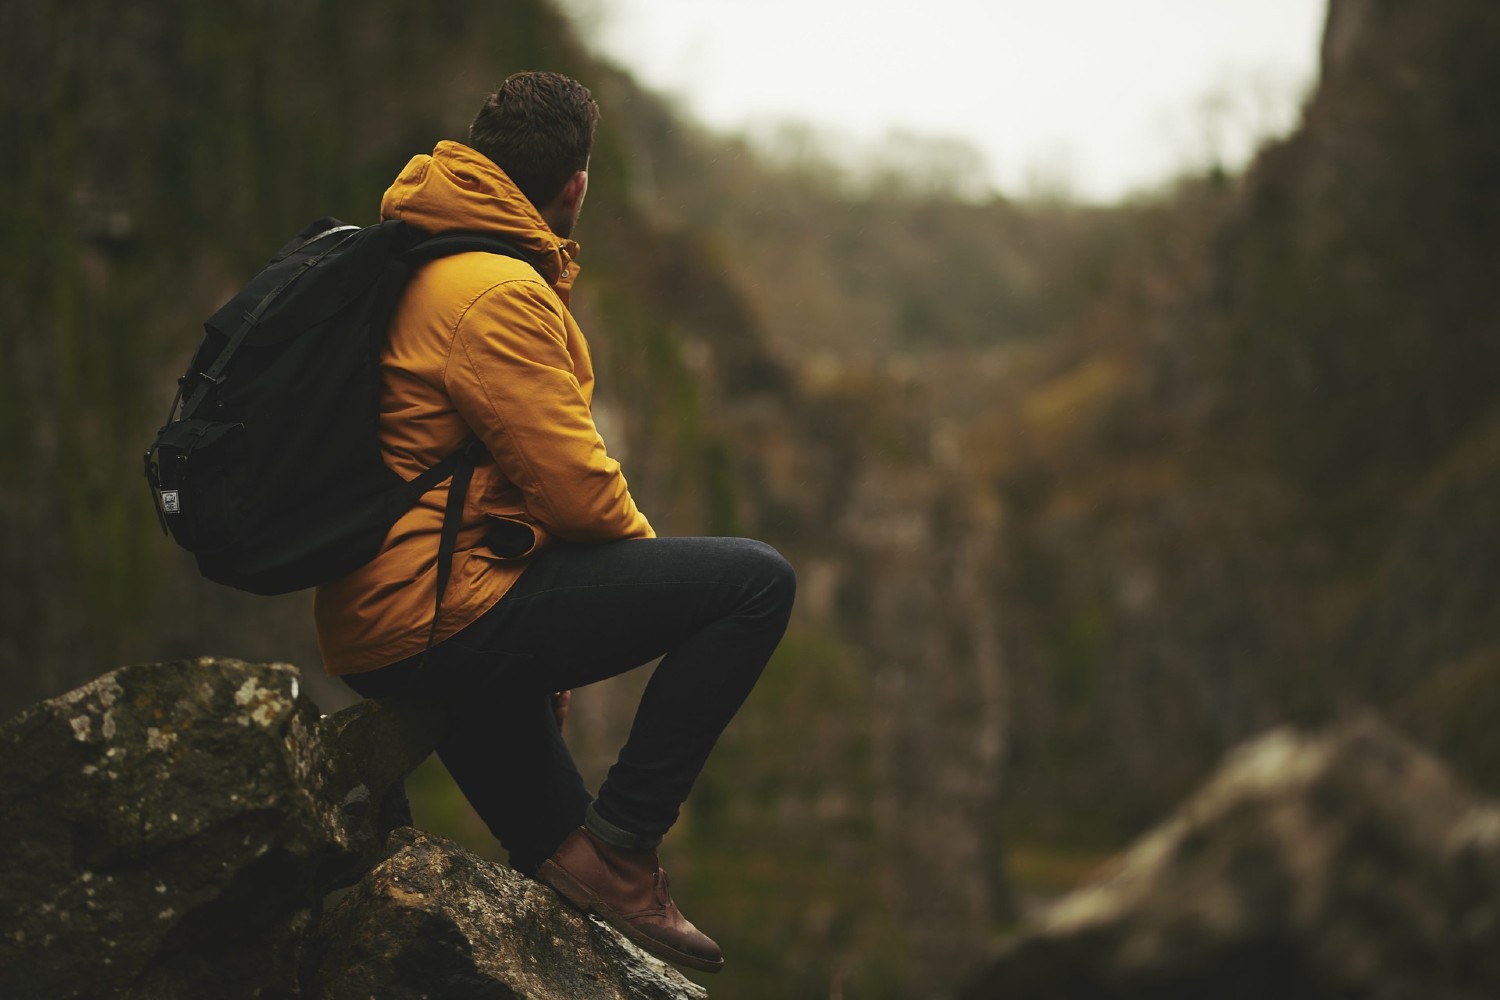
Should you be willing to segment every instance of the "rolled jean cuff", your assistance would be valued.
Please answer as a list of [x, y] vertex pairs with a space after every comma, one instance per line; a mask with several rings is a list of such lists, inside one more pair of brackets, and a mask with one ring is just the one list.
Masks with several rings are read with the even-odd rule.
[[649, 836], [632, 833], [604, 819], [598, 814], [595, 803], [590, 803], [585, 813], [584, 826], [599, 839], [612, 846], [626, 851], [654, 851], [661, 843], [661, 836]]

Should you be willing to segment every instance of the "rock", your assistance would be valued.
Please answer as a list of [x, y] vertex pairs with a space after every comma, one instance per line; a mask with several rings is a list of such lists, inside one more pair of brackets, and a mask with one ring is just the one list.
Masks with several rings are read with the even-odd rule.
[[1016, 940], [961, 996], [965, 1000], [1020, 996], [1034, 998], [1287, 998], [1366, 997], [1419, 1000], [1479, 1000], [1500, 995], [1500, 807], [1460, 785], [1439, 761], [1372, 717], [1362, 717], [1318, 737], [1280, 729], [1241, 748], [1180, 812], [1131, 847], [1108, 878], [1062, 899], [1042, 927]]
[[288, 665], [206, 659], [121, 668], [67, 694], [34, 706], [0, 727], [0, 913], [0, 994], [10, 999], [252, 997], [296, 989], [298, 941], [315, 916], [318, 900], [316, 869], [339, 841], [334, 811], [319, 800], [314, 775], [316, 710], [299, 691], [299, 673]]
[[324, 860], [321, 882], [326, 887], [351, 884], [383, 857], [388, 834], [397, 827], [411, 825], [412, 819], [404, 791], [404, 779], [431, 753], [438, 739], [441, 716], [437, 706], [413, 701], [364, 700], [319, 722], [316, 741], [321, 751], [320, 784], [324, 799], [339, 806], [338, 849]]
[[377, 995], [383, 998], [452, 998], [456, 1000], [659, 1000], [701, 1000], [708, 994], [598, 921], [569, 908], [551, 890], [508, 869], [483, 860], [445, 839], [406, 827], [391, 834], [389, 854], [328, 914], [319, 930], [321, 958], [306, 995], [317, 1000], [364, 1000]]
[[[705, 993], [610, 930], [573, 911], [548, 889], [403, 825], [411, 823], [402, 780], [432, 749], [440, 720], [433, 707], [411, 702], [365, 702], [321, 721], [290, 665], [206, 659], [121, 668], [65, 695], [39, 704], [0, 726], [0, 998], [7, 1000], [294, 1000], [301, 997], [400, 998], [703, 998]], [[357, 881], [357, 886], [321, 924], [325, 891]]]

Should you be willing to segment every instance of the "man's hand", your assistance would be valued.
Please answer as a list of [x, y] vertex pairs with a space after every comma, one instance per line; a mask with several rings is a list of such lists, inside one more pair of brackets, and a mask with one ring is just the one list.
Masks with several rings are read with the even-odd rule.
[[561, 730], [568, 714], [571, 698], [571, 690], [565, 690], [551, 694], [551, 699], [554, 716], [559, 729]]

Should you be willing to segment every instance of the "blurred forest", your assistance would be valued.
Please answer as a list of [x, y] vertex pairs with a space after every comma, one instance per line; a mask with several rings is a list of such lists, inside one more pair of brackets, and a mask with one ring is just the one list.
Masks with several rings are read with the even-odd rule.
[[[320, 673], [307, 595], [261, 600], [207, 585], [158, 528], [138, 466], [206, 316], [288, 235], [319, 214], [374, 222], [380, 193], [409, 156], [462, 133], [480, 97], [512, 70], [552, 67], [585, 81], [603, 107], [575, 306], [597, 355], [600, 424], [659, 531], [753, 534], [780, 547], [800, 570], [799, 608], [788, 641], [713, 759], [666, 851], [686, 908], [733, 956], [715, 997], [941, 997], [963, 980], [1034, 897], [1061, 889], [1169, 809], [1235, 742], [1281, 720], [1316, 722], [1370, 704], [1440, 751], [1479, 786], [1500, 792], [1500, 501], [1500, 7], [1485, 0], [1330, 0], [1321, 77], [1296, 128], [1236, 176], [1212, 169], [1108, 209], [976, 194], [963, 157], [940, 145], [854, 181], [811, 141], [801, 156], [767, 160], [746, 140], [707, 134], [595, 56], [546, 0], [391, 2], [14, 0], [0, 9], [7, 210], [0, 236], [0, 709], [7, 715], [121, 664], [211, 653], [296, 662], [314, 683]], [[580, 693], [570, 736], [594, 776], [623, 736], [638, 678]], [[420, 823], [496, 856], [437, 768], [423, 768], [412, 788]], [[314, 689], [327, 712], [351, 697], [326, 681]]]

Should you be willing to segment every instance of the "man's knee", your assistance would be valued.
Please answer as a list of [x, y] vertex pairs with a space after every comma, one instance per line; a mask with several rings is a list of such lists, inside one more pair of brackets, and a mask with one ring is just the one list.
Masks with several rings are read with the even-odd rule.
[[796, 572], [790, 563], [772, 546], [762, 541], [745, 539], [746, 561], [752, 568], [754, 579], [761, 582], [757, 592], [775, 605], [789, 610], [794, 600], [796, 591]]

